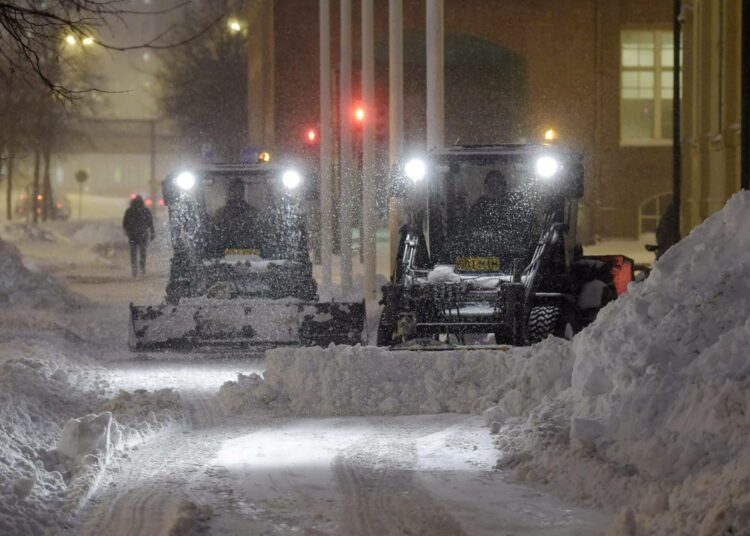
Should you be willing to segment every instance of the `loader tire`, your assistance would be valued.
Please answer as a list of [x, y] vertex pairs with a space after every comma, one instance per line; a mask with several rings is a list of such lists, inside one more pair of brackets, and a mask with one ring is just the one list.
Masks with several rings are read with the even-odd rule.
[[549, 335], [564, 336], [564, 332], [561, 333], [562, 308], [558, 305], [539, 305], [532, 307], [529, 315], [528, 328], [528, 344], [534, 344], [540, 342], [547, 338]]
[[377, 337], [376, 345], [380, 347], [391, 347], [395, 342], [394, 335], [396, 331], [396, 325], [389, 322], [384, 318], [385, 314], [382, 314], [378, 324]]

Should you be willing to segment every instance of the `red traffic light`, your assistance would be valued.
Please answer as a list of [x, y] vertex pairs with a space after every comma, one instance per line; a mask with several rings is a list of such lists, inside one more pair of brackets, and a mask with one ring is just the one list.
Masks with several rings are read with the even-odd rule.
[[311, 144], [316, 142], [318, 138], [318, 134], [316, 130], [311, 128], [306, 131], [305, 138], [306, 142]]
[[362, 107], [357, 107], [354, 112], [354, 118], [357, 123], [360, 124], [364, 123], [365, 118], [366, 116], [365, 109]]

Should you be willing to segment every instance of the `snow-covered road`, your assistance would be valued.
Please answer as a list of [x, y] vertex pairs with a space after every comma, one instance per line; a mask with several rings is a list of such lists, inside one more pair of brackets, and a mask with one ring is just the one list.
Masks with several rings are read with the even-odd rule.
[[440, 534], [589, 535], [600, 534], [610, 516], [568, 505], [547, 494], [510, 483], [503, 474], [493, 469], [496, 456], [488, 434], [477, 417], [455, 415], [385, 418], [281, 419], [259, 414], [244, 424], [216, 423], [211, 412], [201, 408], [197, 413], [210, 416], [211, 426], [194, 428], [153, 441], [107, 472], [107, 483], [80, 516], [80, 523], [69, 534], [100, 535], [166, 534], [177, 528], [177, 535], [205, 529], [211, 534]]
[[81, 338], [78, 343], [108, 374], [109, 392], [170, 389], [179, 392], [184, 422], [181, 427], [168, 427], [144, 443], [126, 450], [107, 466], [92, 496], [65, 530], [66, 535], [257, 534], [321, 534], [366, 535], [399, 534], [601, 535], [613, 519], [606, 513], [572, 506], [544, 492], [510, 482], [509, 474], [494, 469], [498, 453], [480, 417], [454, 414], [400, 417], [293, 418], [276, 416], [261, 410], [227, 418], [216, 400], [219, 387], [239, 374], [261, 373], [266, 364], [259, 354], [235, 358], [165, 354], [133, 355], [126, 350], [127, 302], [156, 303], [162, 298], [165, 281], [163, 270], [137, 282], [130, 279], [122, 252], [107, 261], [116, 268], [86, 265], [82, 256], [73, 264], [58, 256], [74, 254], [67, 247], [44, 256], [45, 266], [68, 278], [69, 288], [91, 300], [91, 305], [53, 322]]

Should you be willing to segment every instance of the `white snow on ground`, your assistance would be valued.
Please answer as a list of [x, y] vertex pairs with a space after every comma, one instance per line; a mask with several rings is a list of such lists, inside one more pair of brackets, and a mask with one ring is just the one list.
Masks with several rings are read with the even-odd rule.
[[478, 412], [502, 402], [497, 411], [510, 415], [516, 415], [540, 401], [545, 396], [551, 396], [569, 386], [572, 357], [564, 340], [550, 339], [532, 348], [496, 350], [438, 351], [431, 352], [395, 351], [373, 347], [346, 347], [278, 349], [267, 352], [266, 372], [263, 380], [259, 375], [240, 375], [237, 382], [227, 382], [220, 391], [220, 399], [229, 413], [259, 406], [267, 406], [282, 413], [319, 416], [342, 415], [400, 415], [451, 412]]
[[0, 534], [56, 534], [70, 522], [77, 509], [94, 490], [107, 462], [129, 446], [140, 443], [157, 433], [173, 427], [182, 420], [180, 399], [174, 391], [166, 390], [149, 393], [145, 391], [122, 392], [111, 398], [110, 373], [96, 364], [94, 358], [86, 353], [84, 341], [72, 331], [61, 327], [69, 316], [77, 315], [88, 304], [86, 299], [73, 293], [58, 279], [29, 270], [15, 247], [0, 239]]
[[81, 298], [70, 293], [62, 283], [50, 276], [30, 271], [24, 265], [19, 252], [15, 246], [0, 239], [0, 307], [20, 307], [44, 309], [68, 309], [78, 307], [84, 302]]
[[636, 264], [652, 265], [655, 259], [655, 254], [646, 250], [646, 245], [651, 245], [656, 244], [655, 233], [645, 233], [638, 239], [602, 239], [593, 244], [584, 246], [584, 255], [608, 255], [615, 254], [624, 255], [634, 260]]
[[122, 392], [109, 400], [105, 396], [109, 386], [107, 371], [93, 367], [79, 356], [72, 357], [55, 342], [35, 341], [24, 343], [14, 340], [0, 340], [0, 533], [17, 535], [51, 533], [70, 522], [77, 509], [94, 490], [106, 464], [124, 449], [142, 443], [156, 434], [178, 426], [182, 419], [180, 399], [173, 390]]
[[595, 323], [572, 342], [575, 356], [571, 388], [556, 399], [534, 409], [513, 440], [504, 446], [519, 453], [507, 461], [512, 465], [521, 460], [516, 473], [530, 479], [548, 481], [576, 496], [593, 498], [611, 504], [625, 505], [615, 530], [619, 534], [748, 534], [750, 530], [750, 378], [750, 355], [747, 350], [750, 339], [750, 192], [737, 193], [722, 209], [657, 261], [650, 278], [604, 310]]
[[256, 405], [298, 415], [362, 415], [484, 411], [498, 437], [502, 466], [513, 467], [517, 478], [547, 483], [574, 497], [622, 509], [612, 531], [616, 534], [750, 534], [750, 354], [747, 350], [750, 339], [750, 192], [736, 194], [725, 207], [662, 257], [645, 283], [631, 285], [630, 292], [603, 310], [596, 322], [570, 342], [549, 340], [529, 349], [456, 352], [389, 352], [368, 347], [269, 351], [266, 377], [244, 376], [223, 386], [219, 395], [228, 411], [237, 412]]

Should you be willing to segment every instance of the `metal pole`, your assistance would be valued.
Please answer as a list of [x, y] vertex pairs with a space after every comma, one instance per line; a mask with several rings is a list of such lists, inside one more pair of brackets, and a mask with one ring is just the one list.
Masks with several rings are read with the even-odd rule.
[[340, 109], [339, 113], [340, 135], [340, 170], [341, 184], [339, 216], [340, 262], [342, 297], [347, 297], [352, 289], [352, 211], [353, 207], [352, 184], [353, 165], [352, 150], [352, 9], [351, 0], [340, 0]]
[[[403, 94], [403, 0], [389, 0], [389, 139], [389, 161], [391, 168], [398, 162], [402, 155], [404, 139], [404, 130], [403, 113], [404, 109]], [[389, 199], [390, 266], [394, 267], [398, 244], [399, 228], [398, 221], [398, 204], [396, 199]]]
[[673, 102], [673, 198], [674, 220], [674, 237], [679, 240], [681, 233], [681, 171], [682, 157], [681, 134], [681, 93], [680, 89], [681, 83], [681, 16], [682, 4], [681, 0], [674, 0], [674, 15], [673, 19], [674, 29], [674, 54], [673, 63], [674, 67]]
[[320, 233], [321, 255], [321, 286], [325, 292], [331, 292], [332, 223], [332, 172], [331, 149], [331, 91], [330, 24], [330, 0], [319, 0], [320, 88], [320, 167], [319, 171], [320, 189], [320, 207], [321, 213]]
[[263, 91], [264, 95], [263, 144], [263, 150], [275, 150], [275, 144], [275, 34], [274, 0], [265, 0], [263, 14], [264, 18], [263, 29], [264, 33], [263, 54]]
[[374, 9], [373, 0], [362, 0], [362, 98], [366, 116], [363, 127], [362, 177], [363, 191], [363, 230], [361, 238], [364, 264], [364, 271], [363, 290], [365, 299], [371, 300], [375, 298], [376, 276], [376, 230], [375, 197], [375, 84], [374, 73]]
[[741, 49], [742, 65], [742, 83], [741, 124], [741, 189], [750, 189], [750, 0], [743, 0], [742, 5], [742, 45]]
[[426, 85], [427, 97], [426, 101], [427, 139], [427, 151], [442, 147], [444, 143], [444, 5], [443, 0], [426, 0]]
[[158, 193], [156, 173], [156, 121], [154, 120], [149, 121], [150, 145], [150, 177], [149, 181], [150, 193], [150, 197], [153, 203], [151, 209], [152, 213], [155, 215], [157, 211], [158, 203]]

